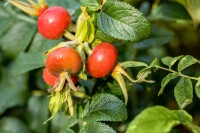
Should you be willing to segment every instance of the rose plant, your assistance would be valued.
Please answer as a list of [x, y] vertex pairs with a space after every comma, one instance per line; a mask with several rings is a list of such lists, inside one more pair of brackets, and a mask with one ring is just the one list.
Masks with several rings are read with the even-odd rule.
[[[150, 6], [148, 2], [142, 4], [140, 10], [132, 6], [130, 1], [108, 0], [81, 0], [77, 7], [77, 12], [72, 15], [71, 10], [66, 7], [68, 3], [51, 5], [51, 1], [39, 0], [36, 2], [32, 0], [26, 2], [18, 0], [8, 0], [9, 3], [22, 10], [31, 16], [23, 15], [18, 18], [26, 21], [35, 26], [31, 29], [27, 31], [29, 38], [27, 42], [32, 42], [30, 46], [26, 43], [26, 39], [22, 42], [24, 50], [28, 47], [28, 53], [16, 49], [10, 56], [14, 58], [17, 55], [10, 72], [14, 75], [22, 75], [32, 70], [41, 69], [40, 74], [44, 82], [43, 87], [44, 89], [41, 94], [34, 90], [32, 94], [38, 94], [43, 96], [47, 99], [39, 102], [44, 102], [46, 106], [41, 106], [37, 111], [33, 106], [29, 106], [30, 110], [36, 112], [42, 108], [51, 114], [44, 116], [37, 130], [31, 122], [32, 129], [40, 133], [39, 128], [46, 130], [41, 132], [48, 132], [47, 128], [41, 127], [42, 124], [47, 125], [57, 119], [58, 114], [62, 113], [65, 125], [63, 125], [61, 119], [56, 123], [59, 128], [56, 132], [67, 133], [72, 133], [76, 132], [85, 133], [113, 133], [120, 132], [118, 128], [114, 127], [111, 123], [129, 121], [121, 132], [131, 133], [156, 132], [174, 132], [179, 131], [196, 133], [200, 133], [200, 127], [194, 124], [191, 115], [184, 110], [193, 100], [193, 89], [200, 99], [200, 78], [197, 76], [191, 76], [183, 71], [187, 68], [195, 64], [199, 64], [200, 61], [191, 55], [183, 55], [174, 57], [166, 56], [160, 59], [156, 58], [152, 61], [148, 63], [134, 59], [126, 58], [126, 54], [130, 57], [134, 55], [134, 49], [143, 49], [159, 42], [160, 46], [173, 40], [174, 34], [170, 31], [153, 24], [153, 20], [174, 21], [178, 23], [183, 21], [188, 24], [191, 19], [190, 15], [185, 7], [177, 2], [170, 2], [159, 5], [159, 1], [152, 4], [152, 12], [150, 16], [146, 17], [145, 11], [141, 10], [146, 6]], [[171, 110], [162, 106], [154, 106], [146, 109], [137, 115], [134, 119], [129, 117], [132, 112], [127, 110], [130, 105], [129, 99], [132, 99], [131, 94], [131, 86], [138, 85], [152, 85], [157, 81], [150, 76], [159, 71], [164, 71], [169, 72], [161, 80], [160, 90], [158, 92], [159, 97], [163, 93], [169, 82], [175, 79], [177, 80], [174, 90], [174, 94], [179, 110]], [[187, 15], [183, 17], [177, 13], [178, 18], [169, 13], [164, 18], [162, 14], [163, 9], [170, 8], [179, 10]], [[18, 25], [22, 29], [28, 25], [21, 23]], [[35, 96], [30, 103], [38, 102]], [[45, 43], [41, 45], [38, 40], [43, 40]], [[38, 33], [34, 39], [32, 38], [36, 31]], [[30, 119], [37, 121], [34, 116]], [[120, 50], [123, 50], [124, 54], [122, 55]], [[42, 81], [36, 78], [37, 82]], [[55, 132], [53, 128], [50, 132]], [[170, 3], [172, 6], [166, 5]], [[130, 46], [134, 43], [134, 47]]]

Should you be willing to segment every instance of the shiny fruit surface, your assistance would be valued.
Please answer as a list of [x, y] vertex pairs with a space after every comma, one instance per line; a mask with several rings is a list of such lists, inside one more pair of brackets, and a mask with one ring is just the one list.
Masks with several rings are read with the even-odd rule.
[[82, 65], [82, 61], [80, 56], [73, 48], [63, 47], [62, 47], [55, 50], [49, 54], [46, 60], [46, 67], [50, 73], [56, 76], [63, 72], [68, 72], [68, 73], [73, 75], [79, 72], [80, 69]]
[[43, 71], [42, 77], [43, 75], [43, 81], [44, 79], [45, 83], [51, 86], [54, 86], [58, 77], [57, 77], [53, 75], [45, 68]]
[[105, 42], [103, 42], [98, 45], [97, 45], [90, 56], [89, 56], [86, 67], [87, 67], [87, 70], [91, 76], [96, 78], [100, 78], [104, 77], [111, 72], [114, 67], [115, 66], [118, 55], [117, 49], [112, 44]]
[[56, 6], [46, 9], [38, 18], [38, 30], [40, 34], [44, 37], [48, 39], [53, 39], [51, 40], [58, 39], [60, 37], [69, 26], [71, 22], [71, 18], [69, 12], [64, 8], [60, 6]]

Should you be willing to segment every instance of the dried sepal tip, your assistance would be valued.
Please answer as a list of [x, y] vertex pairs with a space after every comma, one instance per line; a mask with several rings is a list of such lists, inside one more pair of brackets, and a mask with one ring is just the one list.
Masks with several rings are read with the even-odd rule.
[[48, 5], [45, 0], [38, 0], [38, 3], [37, 3], [32, 0], [28, 0], [28, 3], [20, 1], [21, 0], [8, 0], [8, 2], [17, 7], [28, 14], [34, 16], [40, 16], [48, 7]]

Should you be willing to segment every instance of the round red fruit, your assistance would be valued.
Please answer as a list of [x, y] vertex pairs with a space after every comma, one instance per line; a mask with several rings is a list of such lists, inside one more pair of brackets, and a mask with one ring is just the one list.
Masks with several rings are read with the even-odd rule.
[[69, 26], [71, 22], [71, 18], [69, 12], [64, 8], [59, 6], [55, 6], [47, 9], [39, 16], [38, 21], [38, 30], [40, 34], [44, 37], [48, 39], [58, 39], [64, 32]]
[[48, 55], [46, 62], [46, 67], [50, 73], [56, 76], [63, 72], [68, 72], [73, 75], [74, 74], [78, 73], [82, 65], [82, 61], [80, 56], [73, 48], [63, 47], [55, 50]]
[[97, 45], [90, 56], [89, 56], [86, 67], [87, 67], [87, 71], [88, 71], [90, 75], [96, 78], [101, 78], [105, 76], [110, 73], [113, 69], [116, 63], [116, 62], [118, 55], [117, 49], [111, 44], [106, 42], [103, 42], [98, 45]]
[[57, 77], [53, 75], [45, 68], [43, 71], [43, 79], [45, 82], [47, 84], [51, 86], [55, 86], [54, 85], [57, 79]]

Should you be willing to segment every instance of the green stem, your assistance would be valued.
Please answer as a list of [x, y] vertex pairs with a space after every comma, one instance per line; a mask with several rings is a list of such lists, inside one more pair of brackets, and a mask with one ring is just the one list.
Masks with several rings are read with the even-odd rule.
[[83, 46], [84, 44], [84, 49], [88, 55], [91, 55], [92, 51], [89, 46], [88, 43], [89, 42], [84, 42]]
[[71, 33], [68, 31], [67, 30], [64, 34], [64, 36], [70, 40], [75, 40], [75, 36]]
[[48, 50], [43, 53], [44, 55], [48, 55], [49, 54], [55, 50], [61, 47], [68, 47], [72, 48], [76, 47], [79, 43], [76, 41], [68, 41], [66, 42], [62, 42], [60, 43], [56, 46]]
[[68, 42], [64, 42], [62, 45], [62, 47], [69, 47], [73, 48], [77, 46], [79, 43], [76, 41], [66, 41]]
[[90, 99], [90, 97], [84, 93], [83, 92], [73, 91], [71, 92], [73, 96], [77, 97], [82, 98]]
[[198, 78], [197, 77], [193, 77], [186, 75], [183, 74], [179, 72], [177, 72], [171, 69], [165, 68], [157, 65], [154, 67], [161, 69], [172, 73], [176, 73], [180, 76], [182, 77], [186, 77], [191, 79], [199, 81], [198, 80]]
[[39, 90], [33, 90], [32, 93], [32, 95], [37, 96], [45, 96], [47, 94], [43, 91]]

